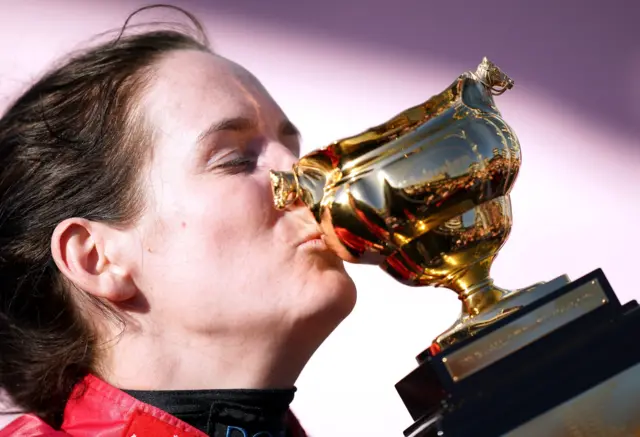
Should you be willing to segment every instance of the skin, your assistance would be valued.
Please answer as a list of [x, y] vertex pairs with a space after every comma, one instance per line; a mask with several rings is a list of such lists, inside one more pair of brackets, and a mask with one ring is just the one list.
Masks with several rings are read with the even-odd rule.
[[[355, 286], [345, 271], [341, 260], [329, 251], [318, 234], [318, 226], [307, 209], [298, 204], [281, 213], [273, 208], [269, 180], [269, 169], [290, 169], [299, 154], [298, 132], [255, 77], [238, 65], [219, 56], [193, 51], [181, 51], [168, 54], [156, 67], [154, 77], [141, 99], [138, 109], [154, 133], [152, 155], [141, 179], [145, 200], [145, 211], [136, 223], [123, 230], [73, 217], [58, 225], [52, 239], [53, 258], [68, 280], [76, 285], [74, 293], [88, 293], [111, 302], [126, 319], [126, 328], [116, 341], [105, 341], [96, 372], [115, 386], [130, 389], [275, 388], [291, 387], [316, 349], [352, 310], [356, 299]], [[122, 329], [97, 312], [93, 318], [104, 340], [115, 338]]]

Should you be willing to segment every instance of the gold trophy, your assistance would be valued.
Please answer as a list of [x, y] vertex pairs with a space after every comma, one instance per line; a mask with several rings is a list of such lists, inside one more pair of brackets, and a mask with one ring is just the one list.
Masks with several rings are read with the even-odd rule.
[[[528, 378], [555, 378], [562, 372], [550, 373], [529, 361], [552, 346], [567, 352], [554, 363], [558, 364], [582, 360], [584, 341], [585, 336], [613, 319], [635, 324], [635, 332], [640, 334], [640, 322], [635, 302], [621, 306], [600, 269], [572, 283], [566, 276], [511, 291], [495, 285], [490, 275], [491, 264], [509, 236], [512, 223], [510, 194], [521, 164], [520, 144], [513, 129], [504, 121], [493, 99], [513, 87], [514, 82], [485, 57], [475, 71], [464, 73], [439, 94], [356, 136], [343, 139], [303, 156], [289, 172], [271, 171], [275, 208], [283, 209], [300, 200], [311, 210], [323, 231], [326, 244], [345, 261], [377, 265], [405, 285], [446, 287], [457, 294], [462, 304], [461, 315], [418, 356], [420, 367], [396, 386], [416, 423], [405, 432], [406, 436], [510, 435], [562, 437], [577, 426], [571, 412], [578, 405], [602, 418], [602, 401], [618, 407], [612, 419], [588, 428], [606, 430], [608, 436], [640, 433], [640, 394], [590, 394], [604, 382], [600, 373], [583, 371], [583, 387], [556, 391], [522, 407], [508, 419], [492, 419], [498, 410], [504, 416], [503, 396], [514, 398], [520, 393], [534, 393]], [[623, 375], [627, 384], [635, 378], [636, 393], [640, 393], [640, 354], [621, 353], [619, 345], [610, 351], [621, 364], [604, 376], [614, 378], [631, 369], [634, 376]], [[628, 434], [610, 434], [612, 426], [632, 432]], [[575, 331], [586, 320], [592, 324]], [[520, 373], [503, 370], [517, 367]]]

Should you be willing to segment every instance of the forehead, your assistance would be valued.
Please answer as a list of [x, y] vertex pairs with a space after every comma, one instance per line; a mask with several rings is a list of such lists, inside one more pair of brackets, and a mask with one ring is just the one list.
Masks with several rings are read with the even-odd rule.
[[264, 121], [270, 118], [283, 118], [282, 111], [255, 77], [241, 66], [223, 57], [199, 51], [176, 51], [168, 55], [157, 64], [154, 79], [143, 100], [143, 105], [153, 124], [164, 129], [179, 128], [186, 134], [197, 135], [213, 121], [229, 117], [241, 116]]

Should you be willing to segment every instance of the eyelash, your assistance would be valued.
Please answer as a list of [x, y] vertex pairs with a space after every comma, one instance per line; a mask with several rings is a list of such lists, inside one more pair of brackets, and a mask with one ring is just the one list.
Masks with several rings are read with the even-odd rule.
[[234, 174], [253, 171], [256, 167], [256, 163], [255, 159], [246, 157], [239, 157], [229, 160], [215, 166], [215, 170], [223, 170], [229, 173]]

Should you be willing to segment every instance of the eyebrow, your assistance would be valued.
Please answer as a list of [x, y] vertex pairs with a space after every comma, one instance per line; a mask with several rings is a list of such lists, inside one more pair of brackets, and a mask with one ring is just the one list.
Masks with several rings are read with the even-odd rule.
[[[253, 120], [245, 117], [233, 117], [218, 121], [212, 124], [198, 136], [197, 142], [202, 143], [206, 138], [215, 133], [225, 131], [240, 132], [244, 132], [256, 129], [258, 124]], [[287, 119], [282, 122], [281, 123], [278, 130], [279, 135], [284, 135], [288, 136], [292, 135], [300, 137], [300, 133], [293, 123]]]

